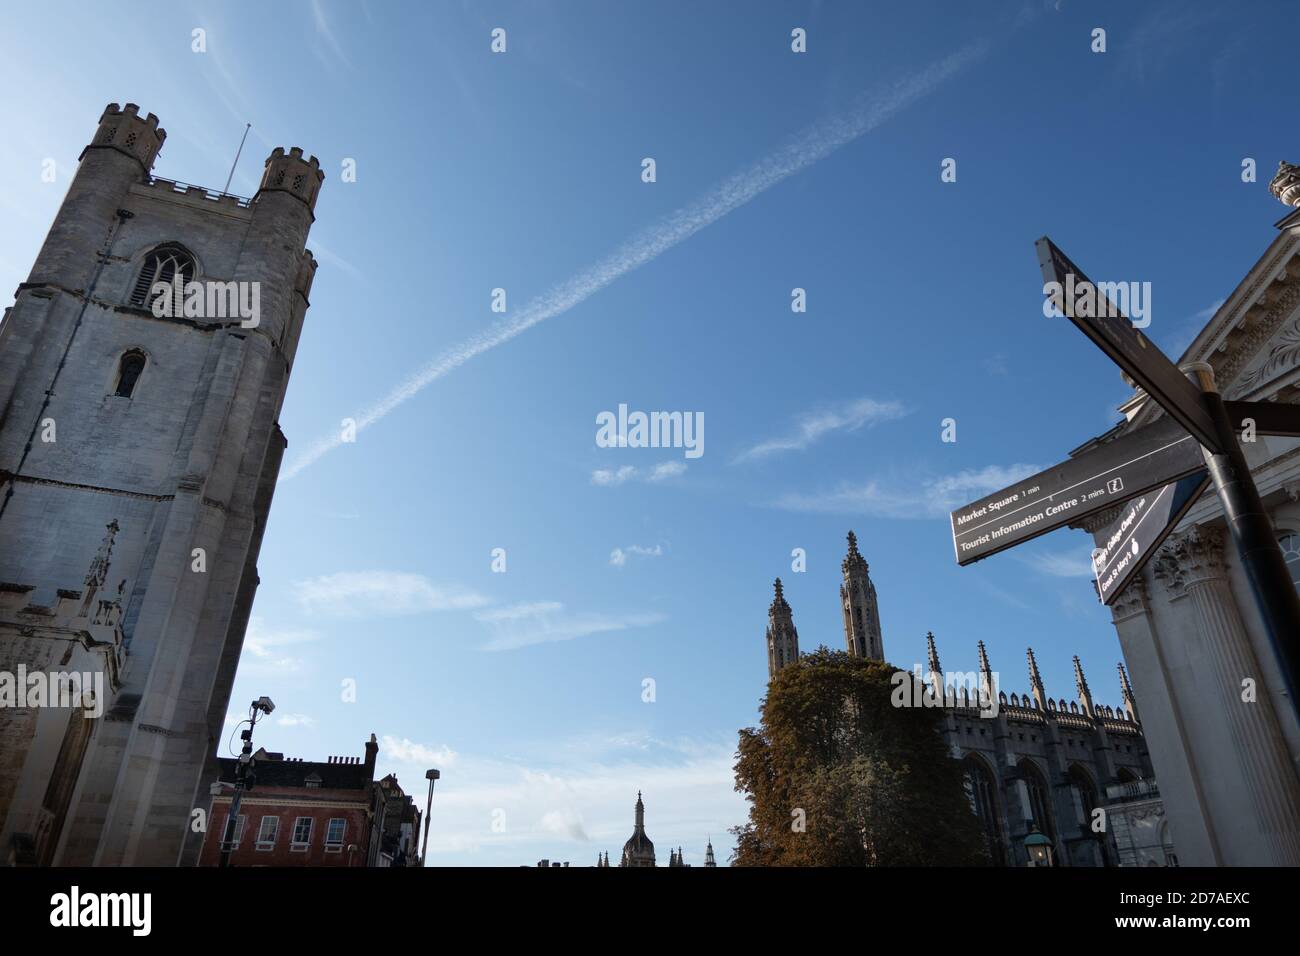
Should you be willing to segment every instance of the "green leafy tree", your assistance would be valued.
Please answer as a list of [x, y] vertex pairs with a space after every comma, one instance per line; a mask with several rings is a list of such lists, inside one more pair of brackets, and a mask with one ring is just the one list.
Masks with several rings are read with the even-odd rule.
[[885, 663], [865, 660], [823, 647], [778, 671], [761, 706], [761, 727], [741, 730], [736, 765], [736, 789], [750, 801], [749, 822], [732, 830], [737, 839], [734, 865], [777, 866], [952, 866], [989, 864], [981, 829], [965, 792], [962, 771], [943, 742], [939, 709], [896, 706], [890, 701], [899, 680], [914, 681], [911, 675]]

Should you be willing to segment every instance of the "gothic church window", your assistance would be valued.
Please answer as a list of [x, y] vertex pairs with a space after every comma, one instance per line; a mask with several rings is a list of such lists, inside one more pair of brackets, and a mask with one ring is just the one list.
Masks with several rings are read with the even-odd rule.
[[1056, 836], [1051, 815], [1046, 783], [1038, 769], [1026, 761], [1021, 761], [1020, 765], [1023, 769], [1028, 796], [1031, 816], [1030, 823], [1036, 824], [1039, 830], [1055, 842]]
[[997, 808], [993, 778], [987, 766], [978, 757], [969, 757], [963, 761], [964, 780], [967, 796], [970, 801], [972, 810], [979, 821], [993, 865], [998, 866], [1005, 865], [1000, 835], [1001, 831]]
[[[195, 278], [196, 270], [194, 260], [184, 249], [174, 245], [163, 245], [146, 256], [130, 296], [130, 304], [137, 307], [151, 309], [156, 298], [151, 291], [153, 286], [159, 282], [171, 285], [178, 280], [181, 286]], [[179, 308], [171, 314], [179, 314]]]
[[131, 398], [137, 383], [146, 363], [146, 356], [138, 350], [132, 350], [125, 353], [120, 359], [117, 380], [114, 394], [119, 397]]

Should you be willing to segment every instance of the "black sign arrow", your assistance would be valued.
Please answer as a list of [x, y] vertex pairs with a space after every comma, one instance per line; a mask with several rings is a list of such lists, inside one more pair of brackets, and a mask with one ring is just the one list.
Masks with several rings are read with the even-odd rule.
[[955, 554], [959, 565], [966, 565], [1154, 489], [1205, 467], [1201, 446], [1175, 420], [1166, 417], [1129, 435], [1123, 436], [950, 513]]
[[1164, 486], [1153, 492], [1137, 496], [1124, 504], [1118, 517], [1102, 533], [1103, 544], [1093, 552], [1093, 565], [1099, 598], [1107, 607], [1113, 603], [1132, 579], [1137, 575], [1210, 484], [1208, 472], [1201, 470]]
[[1043, 237], [1035, 243], [1045, 283], [1056, 282], [1062, 289], [1090, 287], [1095, 291], [1093, 316], [1076, 316], [1075, 302], [1066, 293], [1056, 298], [1055, 305], [1078, 328], [1203, 445], [1215, 452], [1223, 452], [1215, 435], [1213, 420], [1205, 408], [1199, 391], [1173, 363], [1139, 331], [1049, 238]]

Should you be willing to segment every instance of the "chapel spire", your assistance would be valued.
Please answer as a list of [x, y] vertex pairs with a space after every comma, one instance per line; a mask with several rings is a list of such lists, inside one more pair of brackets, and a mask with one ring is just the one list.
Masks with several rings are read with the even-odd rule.
[[884, 660], [883, 646], [875, 588], [870, 579], [868, 564], [859, 551], [856, 534], [851, 530], [847, 533], [848, 551], [842, 564], [843, 582], [840, 589], [846, 645], [850, 655], [880, 661]]
[[769, 680], [781, 669], [799, 659], [798, 636], [797, 631], [793, 623], [791, 607], [784, 598], [782, 582], [778, 577], [774, 583], [774, 598], [769, 608], [769, 621], [765, 637], [768, 652], [769, 670]]

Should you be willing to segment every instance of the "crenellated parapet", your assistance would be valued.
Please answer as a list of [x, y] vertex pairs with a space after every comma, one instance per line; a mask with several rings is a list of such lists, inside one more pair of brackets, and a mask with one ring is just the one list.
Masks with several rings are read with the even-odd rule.
[[287, 152], [281, 147], [276, 147], [265, 161], [263, 177], [255, 200], [265, 193], [286, 193], [303, 202], [313, 214], [320, 187], [325, 175], [316, 156], [304, 158], [303, 149], [295, 146]]
[[159, 118], [151, 112], [144, 117], [139, 116], [139, 106], [131, 102], [120, 108], [117, 103], [110, 103], [101, 115], [98, 128], [91, 142], [83, 150], [80, 158], [84, 158], [88, 151], [98, 149], [112, 149], [137, 160], [146, 176], [151, 169], [167, 135], [165, 130], [159, 127]]

